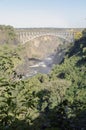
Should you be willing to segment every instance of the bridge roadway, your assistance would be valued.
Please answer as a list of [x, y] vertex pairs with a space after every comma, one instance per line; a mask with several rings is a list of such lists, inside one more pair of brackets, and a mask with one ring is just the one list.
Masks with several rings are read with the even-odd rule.
[[72, 42], [74, 41], [74, 36], [75, 34], [74, 29], [65, 29], [51, 28], [18, 28], [20, 29], [16, 29], [16, 33], [19, 41], [21, 44], [25, 44], [27, 42], [39, 37], [44, 36], [56, 36], [56, 37], [64, 39], [65, 41]]

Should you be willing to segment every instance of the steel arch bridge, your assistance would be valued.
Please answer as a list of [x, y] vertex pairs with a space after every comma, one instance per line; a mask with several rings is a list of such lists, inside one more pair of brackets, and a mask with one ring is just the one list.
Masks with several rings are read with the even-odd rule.
[[16, 32], [18, 39], [20, 43], [25, 44], [25, 43], [34, 39], [37, 38], [44, 36], [53, 36], [63, 39], [68, 42], [69, 42], [69, 43], [74, 41], [74, 32], [72, 31], [73, 32], [69, 31], [64, 30], [66, 31], [57, 31], [59, 30], [55, 31], [57, 30], [53, 31], [52, 30], [44, 31], [38, 30], [34, 31], [30, 30], [30, 32], [28, 28], [28, 30], [20, 29], [21, 30], [16, 30]]

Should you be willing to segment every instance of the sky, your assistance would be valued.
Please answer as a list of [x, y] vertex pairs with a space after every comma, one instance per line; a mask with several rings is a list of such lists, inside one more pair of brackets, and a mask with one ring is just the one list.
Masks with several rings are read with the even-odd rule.
[[68, 28], [86, 28], [86, 0], [0, 0], [0, 25], [9, 25], [13, 26], [17, 28], [25, 28], [42, 27], [47, 27]]

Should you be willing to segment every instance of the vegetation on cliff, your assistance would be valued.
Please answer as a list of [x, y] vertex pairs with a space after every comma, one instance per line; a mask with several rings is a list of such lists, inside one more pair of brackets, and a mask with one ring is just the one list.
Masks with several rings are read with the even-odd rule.
[[17, 75], [15, 69], [16, 64], [21, 62], [21, 60], [20, 56], [16, 50], [17, 49], [10, 49], [6, 47], [4, 48], [2, 47], [0, 51], [0, 129], [3, 130], [57, 130], [81, 130], [81, 129], [85, 130], [86, 128], [86, 31], [85, 29], [82, 33], [82, 37], [79, 39], [75, 41], [75, 42], [70, 48], [67, 52], [65, 57], [62, 63], [59, 65], [54, 66], [54, 67], [49, 75], [38, 74], [32, 78], [21, 80], [21, 75]]
[[9, 26], [1, 25], [0, 26], [0, 45], [3, 44], [15, 44], [13, 45], [18, 44], [17, 35], [16, 37], [15, 29], [11, 26], [7, 25]]

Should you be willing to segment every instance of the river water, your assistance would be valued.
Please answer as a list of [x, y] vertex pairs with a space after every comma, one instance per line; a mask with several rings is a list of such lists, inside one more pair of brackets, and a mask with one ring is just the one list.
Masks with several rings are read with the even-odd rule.
[[65, 50], [64, 49], [57, 52], [53, 52], [55, 53], [49, 55], [45, 58], [41, 60], [36, 59], [30, 60], [32, 61], [30, 62], [35, 61], [35, 63], [27, 67], [29, 67], [29, 72], [24, 75], [23, 78], [31, 77], [37, 74], [37, 73], [48, 74], [51, 70], [53, 66], [53, 65], [58, 64], [61, 62], [65, 54]]

